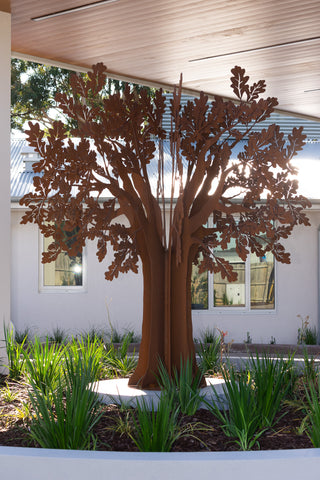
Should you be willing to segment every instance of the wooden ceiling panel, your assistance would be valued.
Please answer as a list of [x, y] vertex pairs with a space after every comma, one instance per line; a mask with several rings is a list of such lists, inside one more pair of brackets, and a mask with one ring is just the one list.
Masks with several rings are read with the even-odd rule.
[[178, 82], [180, 73], [183, 73], [185, 87], [194, 90], [203, 90], [210, 94], [218, 94], [229, 97], [231, 93], [229, 83], [230, 70], [236, 63], [245, 68], [254, 80], [265, 78], [269, 93], [278, 97], [282, 108], [294, 113], [320, 118], [320, 15], [319, 0], [226, 0], [222, 2], [207, 0], [196, 1], [192, 0], [122, 0], [36, 22], [30, 19], [34, 17], [95, 2], [94, 0], [11, 0], [12, 14], [12, 50], [20, 55], [29, 55], [86, 68], [99, 61], [103, 61], [114, 76], [136, 79], [147, 84], [156, 83], [172, 85]]

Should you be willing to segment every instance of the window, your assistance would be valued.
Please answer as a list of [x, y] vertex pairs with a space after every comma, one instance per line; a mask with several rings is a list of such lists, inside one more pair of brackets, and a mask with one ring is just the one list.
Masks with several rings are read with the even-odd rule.
[[[40, 290], [48, 292], [49, 291], [57, 291], [61, 292], [66, 291], [66, 292], [84, 290], [85, 284], [84, 252], [82, 251], [75, 256], [70, 256], [65, 252], [60, 253], [55, 261], [43, 264], [40, 261]], [[42, 237], [41, 241], [42, 247], [42, 251], [46, 251], [48, 247], [52, 242], [52, 238]], [[68, 236], [72, 237], [75, 232], [65, 232]]]
[[222, 257], [230, 262], [238, 275], [237, 280], [233, 282], [229, 282], [226, 278], [222, 278], [221, 273], [213, 274], [206, 272], [199, 275], [197, 266], [193, 266], [191, 285], [192, 305], [192, 309], [213, 310], [222, 310], [226, 311], [237, 310], [271, 310], [275, 308], [275, 280], [274, 271], [275, 267], [273, 254], [269, 252], [264, 257], [258, 257], [254, 254], [250, 255], [245, 262], [240, 259], [235, 250], [235, 242], [232, 240], [226, 250], [220, 250], [216, 251], [216, 255]]

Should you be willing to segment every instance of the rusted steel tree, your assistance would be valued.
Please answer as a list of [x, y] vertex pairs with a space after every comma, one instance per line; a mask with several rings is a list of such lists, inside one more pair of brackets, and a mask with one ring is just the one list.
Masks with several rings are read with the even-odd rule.
[[[174, 367], [179, 370], [181, 360], [192, 359], [195, 368], [195, 354], [192, 332], [191, 303], [191, 272], [193, 263], [199, 264], [201, 270], [219, 272], [230, 281], [236, 278], [231, 265], [213, 252], [216, 247], [226, 248], [230, 239], [235, 239], [237, 254], [244, 260], [251, 251], [262, 257], [269, 250], [279, 262], [289, 263], [289, 256], [281, 243], [297, 224], [310, 224], [303, 210], [309, 205], [308, 199], [297, 195], [297, 181], [291, 178], [296, 172], [290, 163], [291, 157], [304, 146], [302, 128], [293, 129], [287, 143], [275, 124], [258, 133], [253, 131], [256, 125], [269, 117], [277, 103], [275, 98], [259, 98], [266, 88], [263, 80], [250, 86], [242, 68], [236, 66], [232, 71], [231, 88], [239, 100], [238, 104], [216, 97], [210, 104], [204, 93], [181, 109], [179, 89], [175, 92], [171, 103], [172, 129], [170, 135], [172, 159], [171, 172], [171, 199], [165, 199], [164, 187], [167, 182], [161, 145], [166, 134], [162, 127], [162, 119], [165, 108], [165, 98], [160, 90], [151, 100], [143, 90], [138, 97], [127, 88], [123, 96], [117, 93], [103, 100], [98, 95], [105, 83], [105, 66], [97, 64], [86, 81], [76, 76], [72, 78], [72, 96], [58, 95], [57, 99], [63, 112], [79, 125], [72, 135], [80, 138], [78, 143], [66, 138], [66, 132], [62, 123], [57, 120], [46, 138], [37, 124], [30, 124], [28, 140], [42, 158], [34, 166], [34, 171], [41, 174], [34, 179], [35, 190], [21, 199], [21, 204], [29, 207], [21, 223], [35, 222], [45, 236], [55, 238], [48, 251], [43, 256], [43, 262], [53, 261], [62, 250], [74, 255], [90, 240], [97, 239], [97, 256], [101, 262], [106, 256], [108, 243], [113, 247], [114, 258], [106, 273], [106, 280], [112, 280], [121, 272], [138, 271], [138, 260], [142, 264], [144, 288], [142, 338], [138, 365], [129, 382], [131, 386], [152, 387], [157, 383], [158, 361], [162, 360], [170, 373]], [[148, 165], [156, 159], [155, 137], [160, 140], [157, 189], [153, 190], [148, 173]], [[249, 139], [236, 161], [230, 161], [232, 150], [244, 138]], [[66, 244], [63, 229], [72, 232], [77, 225], [78, 231], [73, 242]], [[214, 227], [206, 229], [205, 224], [212, 214]], [[126, 225], [118, 219], [123, 216], [127, 217]]]

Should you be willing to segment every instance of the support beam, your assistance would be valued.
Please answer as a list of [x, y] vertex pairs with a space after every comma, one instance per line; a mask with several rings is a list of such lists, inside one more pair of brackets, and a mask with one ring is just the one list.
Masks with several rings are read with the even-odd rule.
[[0, 11], [0, 107], [0, 166], [1, 170], [0, 181], [0, 266], [1, 270], [0, 279], [0, 365], [7, 364], [4, 341], [4, 324], [9, 324], [10, 320], [10, 272], [11, 268], [10, 261], [11, 257], [10, 252], [11, 248], [10, 233], [10, 141], [10, 70], [11, 48], [11, 14]]

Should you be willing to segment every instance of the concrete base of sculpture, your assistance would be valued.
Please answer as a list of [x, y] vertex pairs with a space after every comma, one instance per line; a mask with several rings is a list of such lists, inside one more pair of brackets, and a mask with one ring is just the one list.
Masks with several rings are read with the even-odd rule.
[[[95, 389], [99, 396], [103, 404], [114, 404], [135, 407], [137, 400], [144, 401], [151, 408], [152, 404], [154, 405], [154, 409], [156, 410], [161, 392], [157, 390], [145, 390], [129, 387], [127, 378], [104, 380], [97, 382]], [[212, 398], [215, 399], [212, 387], [212, 385], [215, 389], [222, 407], [227, 405], [223, 390], [224, 380], [217, 378], [206, 378], [207, 386], [201, 389], [201, 394], [205, 400], [210, 402]], [[206, 408], [204, 403], [202, 403], [200, 408]]]

